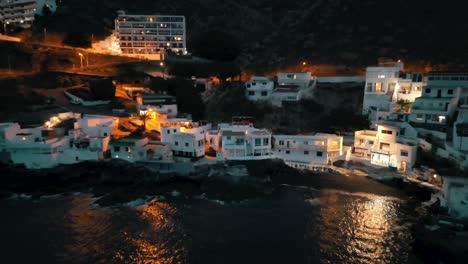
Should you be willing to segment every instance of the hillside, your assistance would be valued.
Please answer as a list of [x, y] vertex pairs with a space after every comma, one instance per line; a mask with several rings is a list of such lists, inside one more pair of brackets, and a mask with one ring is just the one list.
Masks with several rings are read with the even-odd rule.
[[[185, 15], [187, 19], [188, 49], [197, 53], [197, 39], [210, 37], [209, 32], [218, 30], [227, 33], [243, 47], [237, 60], [244, 68], [258, 72], [269, 71], [294, 65], [303, 60], [315, 63], [361, 66], [375, 63], [379, 57], [401, 58], [408, 64], [439, 64], [445, 67], [461, 69], [466, 67], [468, 36], [462, 33], [468, 30], [468, 22], [465, 18], [465, 9], [457, 5], [442, 5], [434, 0], [393, 0], [390, 5], [387, 1], [363, 0], [359, 1], [343, 0], [223, 0], [177, 0], [167, 1], [141, 0], [137, 1], [125, 0], [102, 1], [98, 0], [63, 0], [54, 16], [38, 22], [35, 29], [39, 32], [46, 26], [49, 32], [63, 32], [67, 34], [80, 34], [89, 39], [93, 33], [95, 39], [104, 38], [112, 29], [116, 11], [121, 9], [131, 13], [156, 14], [178, 14]], [[213, 49], [219, 48], [217, 41], [212, 41]]]

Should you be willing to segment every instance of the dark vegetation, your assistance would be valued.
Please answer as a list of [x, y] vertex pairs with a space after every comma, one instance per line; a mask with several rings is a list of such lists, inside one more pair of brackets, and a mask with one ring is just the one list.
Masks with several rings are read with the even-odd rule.
[[[245, 94], [245, 89], [242, 83], [232, 82], [224, 84], [211, 95], [208, 97], [206, 105], [206, 119], [216, 122], [229, 122], [233, 116], [253, 116], [256, 126], [270, 128], [277, 133], [309, 133], [317, 131], [333, 133], [351, 131], [368, 128], [368, 122], [366, 118], [361, 115], [360, 105], [362, 105], [362, 85], [358, 84], [354, 87], [339, 90], [317, 88], [314, 95], [314, 99], [305, 99], [298, 102], [292, 102], [284, 104], [281, 108], [264, 103], [254, 103], [246, 99]], [[337, 96], [335, 93], [341, 93]]]
[[460, 32], [467, 32], [468, 22], [465, 18], [465, 9], [458, 4], [441, 5], [439, 1], [431, 0], [395, 0], [390, 4], [384, 1], [366, 0], [359, 1], [339, 0], [328, 1], [324, 0], [249, 0], [245, 1], [229, 0], [224, 1], [208, 0], [179, 0], [167, 1], [139, 0], [137, 4], [130, 0], [101, 1], [97, 0], [64, 0], [59, 2], [58, 12], [38, 19], [33, 29], [40, 35], [46, 27], [48, 32], [59, 32], [65, 35], [65, 42], [73, 45], [88, 46], [93, 34], [95, 39], [103, 38], [111, 32], [117, 10], [125, 10], [129, 13], [158, 14], [180, 14], [186, 16], [189, 50], [216, 60], [230, 60], [237, 57], [238, 62], [252, 70], [270, 70], [296, 64], [303, 59], [316, 63], [339, 64], [362, 66], [375, 63], [378, 57], [402, 58], [407, 62], [424, 64], [433, 63], [462, 68], [466, 66], [468, 37]]

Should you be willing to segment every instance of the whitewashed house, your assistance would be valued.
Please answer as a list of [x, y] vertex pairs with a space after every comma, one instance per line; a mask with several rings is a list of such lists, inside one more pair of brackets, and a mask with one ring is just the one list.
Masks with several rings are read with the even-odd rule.
[[366, 78], [363, 105], [363, 114], [368, 115], [370, 122], [375, 126], [378, 121], [394, 119], [393, 114], [397, 112], [404, 114], [409, 114], [410, 108], [402, 109], [398, 104], [399, 100], [412, 104], [422, 93], [422, 88], [425, 84], [426, 80], [425, 76], [421, 73], [408, 73], [404, 72], [404, 65], [400, 60], [398, 62], [382, 63], [377, 67], [368, 67], [366, 70]]
[[446, 207], [451, 215], [456, 217], [463, 218], [468, 218], [468, 178], [464, 177], [450, 177], [444, 176], [442, 188], [440, 196], [441, 200], [441, 206]]
[[254, 76], [251, 80], [245, 83], [246, 89], [246, 98], [252, 101], [267, 101], [276, 106], [281, 107], [284, 102], [296, 102], [301, 99], [309, 97], [312, 95], [312, 91], [316, 84], [317, 78], [311, 74], [311, 72], [295, 72], [291, 73], [279, 73], [276, 77], [276, 83], [265, 77]]
[[416, 128], [422, 134], [430, 134], [435, 137], [445, 140], [446, 136], [448, 121], [454, 117], [454, 114], [459, 104], [460, 96], [465, 88], [468, 88], [468, 74], [443, 72], [433, 72], [428, 74], [428, 80], [427, 85], [423, 87], [423, 92], [422, 96], [416, 99], [411, 108], [411, 114], [409, 118], [410, 124]]
[[165, 95], [163, 94], [158, 94], [144, 93], [137, 96], [136, 101], [139, 107], [139, 110], [144, 111], [149, 110], [157, 112], [161, 114], [165, 114], [169, 118], [176, 117], [178, 113], [178, 109], [176, 99], [174, 96]]
[[66, 139], [58, 136], [57, 132], [50, 128], [39, 127], [22, 129], [17, 123], [4, 123], [0, 125], [0, 139], [1, 141], [0, 146], [4, 152], [8, 153], [8, 160], [15, 164], [23, 164], [28, 168], [34, 169], [45, 168], [50, 168], [59, 164], [59, 148], [63, 146], [67, 143]]
[[311, 169], [315, 165], [325, 165], [330, 164], [343, 154], [343, 137], [331, 134], [318, 133], [314, 135], [274, 135], [273, 138], [274, 145], [273, 146], [273, 152], [275, 156], [284, 160], [289, 165], [297, 167]]
[[170, 145], [173, 151], [173, 155], [176, 157], [195, 158], [203, 157], [205, 153], [205, 132], [211, 128], [211, 124], [205, 124], [189, 121], [168, 121], [161, 126], [161, 142]]
[[267, 101], [271, 100], [272, 95], [274, 87], [274, 82], [265, 77], [254, 76], [251, 80], [245, 83], [246, 91], [246, 95], [249, 100], [254, 101]]
[[378, 166], [395, 168], [399, 171], [406, 171], [412, 168], [415, 163], [417, 154], [418, 140], [411, 137], [407, 137], [400, 134], [402, 130], [400, 127], [388, 125], [378, 125], [378, 130], [364, 130], [355, 132], [354, 149], [354, 154], [370, 161], [370, 163]]
[[147, 158], [147, 154], [148, 150], [147, 146], [149, 139], [145, 137], [139, 136], [128, 136], [121, 138], [115, 139], [111, 139], [110, 143], [109, 143], [111, 154], [112, 159], [120, 159], [125, 160], [130, 162], [134, 162], [148, 159]]
[[248, 125], [232, 124], [219, 124], [217, 129], [208, 130], [206, 134], [207, 149], [211, 148], [217, 152], [217, 158], [225, 160], [248, 160], [267, 159], [272, 158], [271, 143], [271, 132], [264, 129], [260, 129], [254, 128], [252, 124]]
[[88, 160], [100, 160], [104, 159], [109, 151], [109, 144], [112, 131], [117, 127], [118, 121], [118, 117], [94, 115], [84, 115], [78, 118], [74, 124], [74, 128], [68, 131], [68, 136], [66, 136], [68, 142], [59, 149], [60, 155], [59, 159], [61, 164], [71, 164]]

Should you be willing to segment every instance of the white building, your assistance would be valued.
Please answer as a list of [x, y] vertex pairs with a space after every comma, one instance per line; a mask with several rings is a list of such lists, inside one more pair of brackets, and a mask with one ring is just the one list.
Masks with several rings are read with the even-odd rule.
[[8, 25], [14, 25], [22, 27], [27, 28], [31, 26], [33, 21], [36, 14], [43, 15], [43, 11], [44, 7], [49, 8], [50, 12], [55, 12], [56, 8], [56, 0], [0, 0], [0, 20], [4, 25], [5, 28], [8, 28]]
[[252, 101], [268, 101], [273, 105], [281, 107], [284, 102], [296, 102], [304, 98], [312, 96], [312, 91], [316, 84], [318, 78], [312, 76], [310, 72], [298, 72], [296, 73], [279, 73], [277, 77], [277, 83], [265, 77], [254, 76], [251, 80], [245, 83], [246, 89], [246, 97]]
[[316, 164], [326, 165], [330, 164], [343, 154], [343, 137], [331, 134], [326, 134], [318, 133], [314, 135], [274, 135], [273, 140], [274, 144], [273, 148], [273, 152], [275, 156], [284, 160], [288, 164], [298, 164], [303, 165], [308, 168]]
[[422, 73], [407, 73], [403, 72], [405, 66], [399, 61], [385, 64], [382, 64], [377, 67], [368, 67], [366, 70], [366, 78], [363, 105], [363, 114], [369, 115], [369, 119], [374, 126], [379, 121], [392, 119], [392, 114], [397, 112], [409, 114], [410, 107], [402, 107], [397, 102], [403, 102], [410, 103], [414, 102], [416, 98], [420, 97], [422, 88], [425, 85], [426, 79]]
[[121, 10], [115, 22], [115, 29], [118, 39], [120, 48], [123, 54], [136, 55], [144, 56], [151, 59], [161, 60], [165, 51], [169, 50], [177, 53], [186, 54], [186, 33], [185, 16], [155, 15], [128, 15]]
[[245, 160], [268, 159], [272, 158], [271, 143], [271, 132], [264, 129], [259, 129], [255, 128], [251, 125], [219, 124], [217, 129], [213, 129], [207, 132], [206, 135], [207, 148], [211, 148], [217, 152], [217, 158], [225, 160]]
[[72, 118], [78, 114], [64, 113], [51, 118], [43, 127], [21, 129], [17, 123], [6, 123], [0, 125], [0, 151], [8, 153], [9, 161], [15, 164], [23, 164], [28, 168], [36, 169], [43, 168], [50, 168], [62, 164], [71, 164], [80, 162], [86, 160], [100, 160], [105, 158], [105, 154], [108, 150], [108, 144], [110, 139], [110, 135], [117, 123], [117, 118], [104, 116], [87, 116], [78, 118], [74, 124], [74, 128], [68, 131], [63, 131], [63, 128], [57, 127], [68, 115]]
[[254, 101], [267, 101], [271, 100], [272, 95], [274, 87], [274, 82], [265, 77], [262, 77], [254, 76], [251, 80], [245, 83], [246, 89], [246, 95], [249, 100]]
[[364, 130], [355, 132], [354, 149], [354, 154], [366, 159], [370, 160], [371, 164], [386, 167], [391, 167], [395, 168], [399, 171], [406, 171], [410, 169], [414, 166], [416, 159], [418, 143], [418, 140], [413, 137], [415, 135], [407, 136], [401, 135], [401, 133], [406, 134], [406, 132], [401, 128], [397, 126], [385, 125], [378, 125], [378, 130]]
[[427, 85], [423, 87], [423, 93], [421, 97], [416, 99], [411, 108], [411, 114], [408, 121], [422, 134], [430, 134], [438, 138], [445, 140], [446, 136], [447, 127], [449, 120], [453, 118], [459, 102], [463, 89], [468, 87], [468, 74], [437, 72], [428, 73], [428, 80]]
[[59, 163], [64, 164], [71, 164], [88, 160], [100, 160], [105, 159], [109, 151], [109, 145], [111, 133], [116, 127], [118, 123], [118, 117], [91, 115], [83, 115], [82, 117], [78, 118], [74, 124], [74, 128], [68, 131], [68, 136], [66, 136], [68, 143], [59, 149], [60, 154]]
[[134, 162], [148, 159], [147, 158], [148, 150], [147, 146], [149, 139], [145, 137], [137, 136], [129, 136], [117, 139], [112, 139], [109, 144], [110, 145], [111, 157], [114, 159], [120, 159], [125, 160], [130, 162]]
[[190, 121], [168, 121], [161, 126], [161, 142], [167, 144], [172, 148], [173, 154], [176, 157], [195, 158], [203, 157], [205, 153], [205, 132], [211, 128], [211, 124], [202, 124]]
[[160, 94], [144, 93], [136, 96], [136, 101], [138, 105], [140, 110], [148, 110], [150, 109], [161, 114], [166, 114], [168, 118], [176, 117], [178, 113], [178, 109], [176, 99], [176, 97], [168, 95]]
[[448, 208], [449, 213], [454, 216], [461, 218], [468, 218], [468, 179], [465, 177], [443, 177], [443, 183], [441, 193], [441, 206]]

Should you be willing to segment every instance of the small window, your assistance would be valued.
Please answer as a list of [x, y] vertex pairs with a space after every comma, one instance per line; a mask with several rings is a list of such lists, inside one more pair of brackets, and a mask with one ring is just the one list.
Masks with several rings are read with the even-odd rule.
[[179, 145], [178, 141], [175, 141], [174, 145], [175, 143], [175, 146], [177, 146]]
[[401, 156], [403, 156], [407, 157], [408, 155], [408, 151], [406, 150], [401, 150], [400, 153]]
[[252, 86], [256, 86], [256, 82], [252, 82]]
[[426, 88], [425, 91], [425, 93], [429, 94], [430, 92], [431, 94], [431, 89], [430, 88]]
[[108, 133], [103, 133], [104, 137], [107, 137], [108, 135]]
[[394, 133], [390, 130], [382, 130], [382, 133], [385, 134], [391, 135]]
[[323, 152], [319, 151], [318, 150], [316, 154], [318, 157], [322, 157], [323, 156]]
[[176, 133], [178, 131], [175, 129], [173, 129], [173, 132]]
[[114, 146], [114, 151], [116, 152], [120, 152], [120, 146]]
[[189, 145], [189, 143], [185, 143], [185, 146], [188, 147]]
[[249, 91], [248, 94], [250, 96], [255, 96], [255, 92], [253, 91]]
[[227, 140], [231, 140], [231, 136], [227, 136]]
[[127, 146], [125, 149], [126, 152], [130, 153], [131, 152], [131, 148]]
[[284, 144], [284, 140], [279, 140], [279, 145], [283, 146]]
[[261, 96], [266, 96], [269, 94], [265, 91], [262, 91], [261, 94]]
[[170, 134], [170, 130], [168, 128], [167, 133], [168, 134]]
[[452, 95], [453, 93], [453, 89], [449, 89], [447, 92], [447, 94]]
[[286, 150], [286, 154], [290, 154], [290, 151], [288, 150]]
[[269, 138], [264, 138], [263, 141], [263, 145], [266, 146], [269, 144]]
[[372, 145], [374, 144], [374, 141], [369, 141], [369, 144]]
[[304, 155], [309, 155], [309, 151], [304, 151]]
[[424, 116], [423, 114], [417, 114], [416, 116], [416, 120], [423, 120]]

